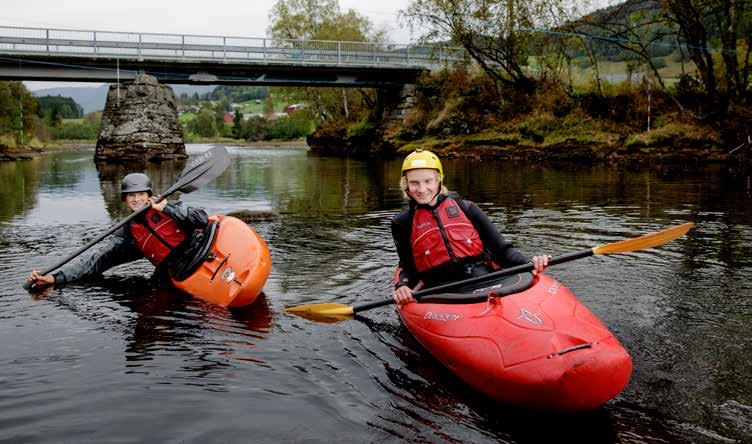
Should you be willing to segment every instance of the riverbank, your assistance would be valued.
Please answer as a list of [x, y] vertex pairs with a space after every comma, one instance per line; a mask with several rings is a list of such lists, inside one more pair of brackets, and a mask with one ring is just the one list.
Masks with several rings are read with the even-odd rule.
[[36, 156], [47, 152], [58, 151], [72, 151], [94, 149], [97, 141], [83, 140], [63, 140], [50, 143], [41, 143], [30, 146], [17, 146], [13, 147], [5, 145], [0, 145], [0, 161], [5, 160], [29, 160]]
[[313, 151], [322, 155], [366, 157], [377, 155], [403, 155], [420, 148], [430, 150], [445, 158], [487, 158], [544, 162], [567, 161], [596, 163], [601, 162], [694, 162], [701, 163], [746, 160], [752, 153], [752, 148], [748, 144], [725, 146], [718, 131], [710, 126], [676, 120], [648, 131], [632, 131], [626, 126], [594, 119], [582, 114], [559, 118], [550, 114], [532, 115], [498, 124], [482, 130], [460, 134], [417, 134], [402, 126], [390, 132], [375, 128], [367, 134], [354, 134], [346, 128], [322, 128], [310, 137], [308, 143]]
[[531, 131], [525, 123], [486, 130], [478, 133], [445, 137], [424, 137], [410, 141], [393, 140], [397, 151], [407, 153], [419, 148], [434, 151], [444, 157], [494, 158], [499, 159], [541, 161], [628, 162], [725, 162], [734, 159], [733, 147], [724, 147], [717, 132], [711, 128], [677, 122], [644, 132], [630, 133], [609, 125], [584, 120], [570, 127], [547, 131]]
[[[60, 151], [93, 150], [96, 146], [96, 140], [63, 140], [36, 146], [29, 146], [11, 147], [4, 145], [0, 145], [0, 161], [29, 160], [36, 156], [47, 152]], [[185, 144], [209, 144], [228, 145], [252, 148], [308, 149], [309, 148], [305, 140], [281, 141], [254, 141], [252, 142], [240, 139], [220, 138], [209, 138], [196, 141], [192, 141]]]
[[734, 106], [722, 110], [710, 108], [707, 98], [696, 92], [677, 88], [670, 90], [646, 90], [643, 85], [626, 82], [605, 85], [602, 91], [568, 91], [561, 82], [540, 81], [531, 92], [496, 84], [484, 75], [454, 71], [423, 76], [415, 87], [414, 96], [401, 98], [396, 110], [384, 109], [358, 121], [349, 122], [332, 120], [322, 125], [307, 139], [312, 151], [322, 155], [362, 157], [381, 157], [400, 155], [421, 148], [432, 150], [445, 157], [493, 158], [536, 161], [617, 162], [748, 162], [752, 157], [752, 144], [748, 128], [752, 126], [752, 113], [746, 107]]

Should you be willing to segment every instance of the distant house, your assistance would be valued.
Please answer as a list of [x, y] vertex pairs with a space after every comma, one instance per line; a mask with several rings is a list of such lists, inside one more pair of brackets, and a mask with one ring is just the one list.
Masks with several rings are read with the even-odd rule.
[[287, 106], [284, 111], [287, 115], [291, 115], [296, 112], [307, 107], [307, 105], [302, 103], [298, 103], [296, 104], [292, 104]]
[[233, 112], [227, 112], [223, 117], [224, 122], [228, 123], [232, 123], [234, 119], [235, 115], [235, 113]]

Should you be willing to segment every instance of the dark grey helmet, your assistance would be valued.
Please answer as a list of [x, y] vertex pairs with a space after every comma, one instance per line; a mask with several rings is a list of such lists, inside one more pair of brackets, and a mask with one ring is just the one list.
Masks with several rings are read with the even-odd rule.
[[152, 193], [152, 189], [151, 182], [148, 176], [142, 173], [132, 173], [127, 175], [122, 179], [121, 186], [121, 199], [124, 200], [127, 193], [142, 192], [147, 192], [151, 197]]

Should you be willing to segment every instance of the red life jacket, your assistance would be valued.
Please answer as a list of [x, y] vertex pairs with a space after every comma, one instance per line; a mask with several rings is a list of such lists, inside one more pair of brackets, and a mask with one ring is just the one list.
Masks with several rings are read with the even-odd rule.
[[186, 236], [177, 223], [171, 218], [162, 212], [150, 208], [144, 215], [144, 223], [134, 222], [130, 223], [130, 231], [139, 249], [149, 261], [153, 263], [155, 266], [159, 266], [171, 252], [180, 246], [185, 241]]
[[423, 272], [450, 261], [479, 256], [483, 253], [483, 246], [479, 234], [456, 200], [447, 197], [433, 210], [420, 207], [416, 208], [412, 220], [411, 244], [415, 266], [418, 272]]

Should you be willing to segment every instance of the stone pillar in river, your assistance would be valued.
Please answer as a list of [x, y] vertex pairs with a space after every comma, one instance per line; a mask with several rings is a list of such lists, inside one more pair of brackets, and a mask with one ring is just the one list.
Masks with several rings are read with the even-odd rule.
[[402, 127], [406, 119], [413, 111], [415, 107], [416, 100], [415, 96], [416, 88], [415, 84], [404, 84], [400, 90], [389, 91], [390, 94], [385, 99], [385, 104], [382, 117], [385, 131], [389, 133]]
[[111, 85], [109, 90], [96, 147], [95, 161], [111, 161], [140, 160], [159, 161], [187, 157], [180, 123], [178, 117], [176, 99], [172, 89], [165, 85], [160, 85], [155, 77], [141, 73], [134, 81]]

